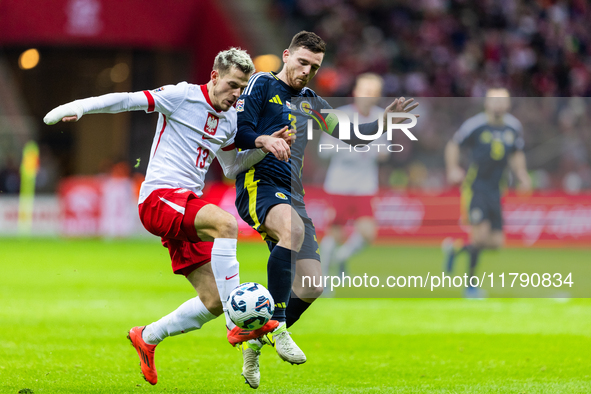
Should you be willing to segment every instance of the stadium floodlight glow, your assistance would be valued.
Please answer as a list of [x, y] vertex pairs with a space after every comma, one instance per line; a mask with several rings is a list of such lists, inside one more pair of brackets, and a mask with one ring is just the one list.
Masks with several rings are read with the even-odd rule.
[[118, 63], [110, 69], [110, 75], [111, 81], [115, 83], [119, 83], [123, 82], [128, 78], [130, 70], [129, 71], [129, 66], [125, 63]]
[[255, 68], [257, 72], [263, 72], [278, 71], [282, 63], [280, 58], [276, 55], [272, 54], [265, 54], [267, 55], [262, 55], [255, 57], [253, 61]]
[[40, 59], [40, 55], [37, 49], [32, 48], [23, 52], [19, 57], [19, 68], [24, 70], [29, 69], [36, 67]]

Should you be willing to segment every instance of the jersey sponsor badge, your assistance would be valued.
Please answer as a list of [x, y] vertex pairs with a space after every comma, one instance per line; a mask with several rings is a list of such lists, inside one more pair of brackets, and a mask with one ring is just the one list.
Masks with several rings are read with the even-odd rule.
[[286, 101], [286, 105], [289, 110], [293, 109], [292, 108], [291, 103], [288, 101]]
[[204, 129], [205, 132], [210, 135], [215, 135], [216, 133], [219, 121], [219, 118], [211, 113], [208, 113], [208, 115]]
[[285, 194], [280, 192], [276, 192], [275, 195], [278, 199], [279, 198], [283, 200], [287, 200], [288, 199], [286, 195]]
[[493, 139], [493, 135], [490, 131], [486, 130], [482, 132], [480, 136], [480, 142], [484, 143], [485, 144], [491, 143]]
[[162, 87], [159, 87], [161, 88], [154, 89], [153, 92], [156, 93], [164, 90], [166, 88]]
[[244, 99], [241, 99], [236, 102], [236, 111], [239, 112], [243, 112], [244, 110], [244, 103], [245, 105]]
[[307, 114], [311, 114], [311, 108], [312, 108], [310, 103], [306, 101], [302, 101], [300, 104], [300, 110], [305, 113]]

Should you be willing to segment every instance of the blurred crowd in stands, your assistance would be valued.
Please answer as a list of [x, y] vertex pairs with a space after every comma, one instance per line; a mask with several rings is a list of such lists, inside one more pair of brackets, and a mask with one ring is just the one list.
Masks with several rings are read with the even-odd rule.
[[400, 0], [396, 1], [376, 0], [281, 0], [271, 11], [278, 20], [285, 21], [290, 34], [303, 29], [314, 31], [327, 42], [327, 52], [322, 72], [317, 77], [317, 88], [324, 95], [335, 96], [348, 94], [356, 74], [370, 71], [383, 75], [386, 81], [385, 94], [444, 97], [482, 96], [487, 86], [500, 84], [508, 88], [514, 96], [591, 96], [591, 3], [585, 0], [558, 1], [552, 0]]

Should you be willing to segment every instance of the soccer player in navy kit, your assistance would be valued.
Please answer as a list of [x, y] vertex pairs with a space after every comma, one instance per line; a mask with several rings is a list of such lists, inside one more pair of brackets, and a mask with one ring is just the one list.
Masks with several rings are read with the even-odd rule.
[[[449, 238], [444, 241], [444, 251], [446, 255], [445, 268], [448, 272], [452, 271], [455, 257], [464, 251], [469, 254], [469, 277], [474, 276], [480, 253], [484, 249], [497, 249], [502, 247], [504, 243], [503, 223], [501, 206], [503, 175], [508, 165], [519, 182], [519, 190], [530, 191], [531, 182], [527, 172], [525, 156], [523, 151], [524, 145], [522, 125], [514, 116], [508, 113], [510, 105], [510, 95], [506, 89], [488, 89], [485, 101], [485, 111], [465, 121], [446, 146], [445, 155], [448, 183], [455, 184], [462, 182], [462, 195], [461, 200], [463, 216], [471, 225], [470, 242], [463, 247]], [[470, 148], [472, 161], [466, 174], [460, 165], [460, 146]], [[469, 287], [466, 291], [467, 297], [478, 296], [476, 288]]]
[[[244, 359], [243, 374], [250, 386], [254, 388], [258, 387], [260, 379], [258, 360], [264, 342], [273, 345], [282, 359], [293, 364], [303, 364], [306, 360], [306, 356], [291, 338], [286, 329], [294, 323], [316, 298], [321, 295], [324, 287], [304, 286], [302, 276], [321, 278], [322, 274], [315, 231], [312, 222], [306, 213], [303, 197], [304, 193], [301, 177], [306, 139], [306, 121], [314, 114], [322, 130], [331, 134], [338, 124], [337, 118], [333, 114], [324, 117], [319, 114], [321, 108], [330, 109], [330, 105], [306, 86], [318, 70], [324, 57], [325, 43], [314, 33], [302, 31], [294, 36], [290, 45], [283, 53], [284, 68], [278, 73], [258, 73], [252, 76], [247, 87], [236, 104], [238, 119], [237, 148], [250, 149], [261, 146], [264, 139], [283, 126], [293, 129], [297, 136], [284, 161], [265, 159], [237, 177], [236, 186], [236, 206], [241, 217], [262, 235], [271, 250], [267, 268], [268, 276], [268, 288], [275, 301], [275, 311], [273, 319], [282, 323], [273, 333], [263, 338], [243, 343], [241, 347]], [[418, 105], [410, 99], [399, 98], [387, 107], [384, 116], [389, 112], [409, 112]], [[379, 123], [375, 122], [358, 126], [362, 134], [375, 134]], [[394, 124], [401, 122], [407, 118], [395, 118]], [[352, 137], [349, 143], [357, 143]]]

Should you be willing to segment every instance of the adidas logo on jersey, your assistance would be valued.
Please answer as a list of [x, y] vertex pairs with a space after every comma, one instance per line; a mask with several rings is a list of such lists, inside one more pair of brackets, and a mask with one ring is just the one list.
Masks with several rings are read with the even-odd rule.
[[278, 95], [275, 95], [271, 100], [270, 98], [269, 102], [274, 103], [281, 105], [283, 105], [281, 100]]

